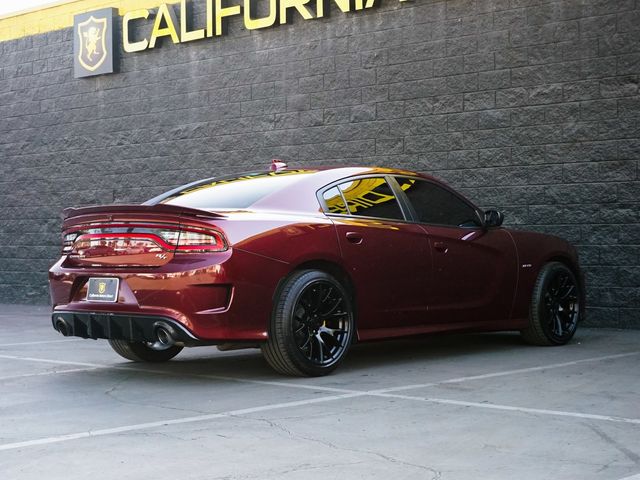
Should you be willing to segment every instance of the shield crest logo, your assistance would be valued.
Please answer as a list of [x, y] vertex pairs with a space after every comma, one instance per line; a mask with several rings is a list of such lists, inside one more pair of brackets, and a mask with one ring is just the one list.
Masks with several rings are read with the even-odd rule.
[[104, 294], [106, 290], [106, 283], [104, 282], [100, 282], [98, 285], [98, 291], [100, 294]]
[[78, 45], [80, 46], [78, 56], [78, 60], [82, 67], [89, 71], [94, 71], [100, 67], [107, 57], [107, 41], [106, 43], [107, 18], [102, 18], [96, 19], [93, 15], [85, 21], [77, 24]]

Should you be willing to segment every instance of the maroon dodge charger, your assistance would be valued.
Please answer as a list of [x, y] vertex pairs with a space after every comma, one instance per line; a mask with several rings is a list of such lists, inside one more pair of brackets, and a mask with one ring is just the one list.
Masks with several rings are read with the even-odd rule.
[[383, 168], [286, 169], [276, 162], [272, 171], [206, 179], [177, 188], [139, 205], [115, 205], [65, 210], [62, 257], [49, 271], [53, 327], [63, 335], [108, 340], [115, 352], [132, 361], [167, 361], [186, 347], [217, 344], [220, 349], [260, 347], [268, 363], [280, 373], [292, 375], [325, 375], [338, 366], [353, 342], [445, 331], [520, 331], [525, 340], [536, 345], [563, 345], [571, 339], [584, 310], [584, 287], [576, 250], [564, 240], [553, 236], [502, 228], [502, 214], [494, 210], [483, 211], [438, 180], [414, 172]]

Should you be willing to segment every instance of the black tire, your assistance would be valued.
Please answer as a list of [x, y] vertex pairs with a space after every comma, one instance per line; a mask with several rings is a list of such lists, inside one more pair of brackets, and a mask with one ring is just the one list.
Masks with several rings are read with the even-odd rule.
[[545, 346], [564, 345], [574, 336], [580, 318], [582, 295], [580, 284], [571, 269], [561, 262], [551, 262], [544, 265], [540, 271], [533, 290], [529, 319], [529, 327], [520, 332], [526, 342], [535, 345]]
[[164, 362], [170, 360], [182, 351], [183, 347], [174, 345], [167, 347], [162, 347], [158, 345], [139, 342], [130, 342], [123, 340], [110, 339], [109, 342], [114, 351], [124, 358], [136, 362]]
[[354, 311], [351, 297], [342, 284], [326, 272], [314, 270], [302, 270], [293, 273], [285, 280], [275, 298], [268, 341], [261, 346], [262, 352], [267, 362], [279, 373], [296, 376], [322, 376], [332, 372], [344, 359], [352, 342], [354, 331]]

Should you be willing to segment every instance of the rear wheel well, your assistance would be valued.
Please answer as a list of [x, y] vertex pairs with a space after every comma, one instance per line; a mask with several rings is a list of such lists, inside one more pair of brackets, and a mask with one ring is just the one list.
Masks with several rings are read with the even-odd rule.
[[288, 275], [280, 279], [274, 293], [274, 300], [277, 298], [286, 279], [294, 272], [302, 270], [317, 270], [325, 272], [331, 275], [339, 281], [344, 287], [351, 298], [354, 312], [354, 318], [355, 334], [353, 338], [354, 343], [358, 337], [358, 325], [356, 291], [355, 287], [348, 273], [339, 265], [333, 262], [325, 260], [310, 260], [295, 266]]
[[340, 281], [354, 300], [355, 300], [355, 288], [350, 277], [342, 267], [332, 262], [323, 260], [313, 260], [302, 263], [294, 268], [294, 271], [311, 269], [323, 271], [330, 274]]

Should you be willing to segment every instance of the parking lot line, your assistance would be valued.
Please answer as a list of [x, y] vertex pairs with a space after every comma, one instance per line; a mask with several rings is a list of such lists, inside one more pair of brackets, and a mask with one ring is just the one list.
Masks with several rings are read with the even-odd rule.
[[622, 423], [626, 423], [640, 425], [640, 419], [603, 415], [575, 412], [555, 410], [521, 407], [489, 403], [472, 402], [456, 400], [395, 394], [383, 393], [369, 393], [369, 395], [388, 398], [393, 398], [439, 404], [479, 408], [537, 414], [542, 415], [559, 416]]
[[[628, 353], [588, 358], [579, 360], [472, 376], [460, 377], [427, 384], [416, 384], [376, 390], [363, 391], [281, 381], [258, 380], [203, 374], [187, 374], [142, 368], [98, 364], [6, 355], [0, 355], [0, 358], [65, 365], [76, 365], [88, 367], [62, 371], [40, 373], [44, 375], [49, 375], [79, 371], [110, 369], [165, 375], [215, 379], [251, 384], [260, 384], [292, 388], [317, 390], [335, 394], [318, 398], [266, 405], [218, 413], [136, 424], [98, 430], [80, 432], [0, 445], [0, 451], [61, 442], [84, 438], [122, 433], [171, 425], [211, 420], [228, 417], [245, 415], [284, 408], [365, 396], [383, 398], [391, 398], [429, 403], [525, 413], [537, 415], [547, 415], [640, 425], [640, 419], [575, 412], [532, 408], [486, 403], [470, 402], [457, 400], [404, 395], [393, 392], [451, 383], [518, 374], [587, 363], [628, 357], [640, 354], [640, 352], [628, 352]], [[640, 480], [637, 476], [621, 480]], [[40, 374], [26, 374], [35, 376]]]
[[471, 376], [460, 377], [442, 381], [420, 384], [416, 384], [389, 388], [377, 390], [374, 392], [386, 393], [437, 386], [445, 384], [458, 383], [475, 380], [479, 380], [511, 375], [541, 371], [593, 362], [617, 359], [640, 355], [640, 351], [596, 357], [594, 357], [566, 362], [516, 369], [496, 372]]
[[[12, 450], [34, 446], [57, 443], [79, 439], [123, 433], [180, 424], [207, 421], [223, 418], [246, 415], [285, 408], [302, 406], [351, 398], [369, 396], [381, 398], [391, 398], [430, 403], [526, 413], [586, 419], [621, 423], [640, 424], [640, 419], [544, 409], [538, 409], [505, 405], [462, 401], [456, 400], [414, 396], [386, 393], [375, 393], [375, 391], [349, 391], [345, 393], [317, 398], [266, 405], [211, 414], [183, 417], [175, 419], [163, 420], [74, 433], [5, 444], [0, 444], [0, 451]], [[635, 475], [621, 480], [640, 480]]]
[[8, 355], [0, 354], [0, 358], [15, 360], [32, 361], [30, 362], [46, 363], [64, 365], [71, 365], [91, 367], [100, 368], [112, 368], [107, 365], [98, 364], [83, 362], [79, 362], [47, 359], [30, 357], [25, 357]]
[[[0, 358], [67, 365], [74, 365], [88, 367], [87, 369], [81, 368], [75, 371], [87, 371], [101, 369], [113, 369], [179, 377], [214, 379], [241, 383], [258, 384], [319, 391], [325, 391], [329, 393], [351, 393], [362, 392], [356, 390], [282, 381], [259, 380], [208, 374], [198, 374], [151, 369], [139, 367], [133, 367], [126, 365], [113, 365], [78, 362], [6, 355], [0, 354]], [[428, 383], [407, 385], [367, 391], [369, 395], [383, 394], [455, 383], [493, 378], [578, 365], [587, 363], [617, 359], [640, 355], [640, 350], [621, 354], [593, 357], [571, 361], [489, 373], [471, 376], [460, 377]]]
[[[131, 367], [127, 365], [116, 365], [98, 364], [79, 362], [71, 362], [29, 357], [23, 357], [0, 354], [0, 358], [25, 361], [47, 363], [66, 365], [74, 365], [85, 366], [88, 368], [81, 368], [72, 370], [77, 372], [86, 371], [90, 371], [102, 369], [114, 369], [122, 371], [128, 371], [170, 376], [221, 380], [242, 383], [267, 385], [276, 386], [283, 386], [300, 389], [309, 389], [317, 391], [324, 391], [332, 393], [359, 393], [360, 391], [345, 389], [312, 385], [273, 381], [249, 379], [217, 375], [174, 372], [137, 367]], [[0, 377], [0, 380], [7, 379], [19, 378], [23, 376], [37, 376], [34, 374], [19, 375], [6, 377]], [[50, 374], [54, 374], [58, 372], [50, 372]]]
[[34, 341], [28, 342], [8, 343], [4, 344], [0, 344], [0, 348], [4, 347], [17, 346], [37, 345], [42, 344], [62, 343], [67, 342], [80, 341], [80, 340], [84, 341], [86, 339], [78, 338], [66, 338], [68, 339], [60, 340]]
[[302, 406], [361, 396], [365, 396], [366, 392], [350, 393], [296, 401], [265, 405], [217, 413], [142, 423], [123, 426], [48, 437], [31, 440], [0, 445], [0, 451], [12, 450], [27, 447], [50, 444], [74, 440], [142, 430], [167, 426], [197, 422], [208, 421], [222, 418], [235, 417], [292, 407]]
[[97, 370], [101, 367], [86, 367], [88, 368], [83, 368], [60, 370], [42, 372], [22, 374], [0, 377], [0, 381], [7, 380], [11, 380], [29, 377], [44, 376], [71, 373], [91, 371]]

